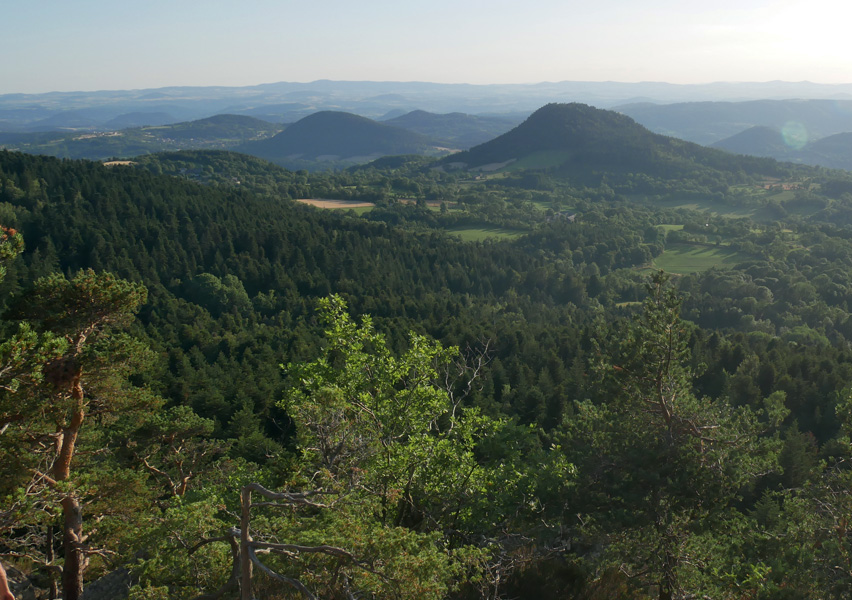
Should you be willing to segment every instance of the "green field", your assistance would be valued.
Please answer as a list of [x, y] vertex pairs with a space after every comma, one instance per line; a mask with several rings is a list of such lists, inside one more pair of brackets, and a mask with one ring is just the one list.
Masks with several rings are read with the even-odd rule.
[[363, 207], [359, 207], [350, 209], [349, 210], [353, 211], [356, 215], [360, 216], [369, 212], [373, 210], [374, 206], [367, 206]]
[[671, 198], [662, 200], [648, 201], [652, 205], [664, 208], [687, 209], [708, 213], [709, 215], [733, 218], [748, 218], [760, 221], [774, 221], [779, 219], [778, 215], [766, 209], [765, 204], [768, 199], [779, 204], [789, 213], [807, 217], [817, 212], [821, 207], [806, 204], [802, 205], [795, 202], [797, 192], [793, 190], [770, 190], [756, 189], [750, 184], [749, 186], [736, 186], [732, 188], [739, 192], [740, 200], [746, 202], [738, 206], [707, 200], [686, 199], [680, 200]]
[[459, 237], [464, 241], [480, 241], [491, 238], [504, 239], [509, 239], [519, 237], [526, 232], [495, 227], [479, 227], [477, 228], [469, 227], [467, 228], [458, 228], [448, 229], [447, 232], [451, 234]]
[[743, 255], [725, 246], [710, 246], [684, 243], [684, 244], [670, 244], [662, 255], [658, 256], [653, 262], [654, 267], [674, 274], [685, 274], [703, 271], [714, 267], [722, 269], [730, 268], [744, 259]]
[[759, 207], [756, 205], [735, 207], [716, 202], [691, 199], [682, 201], [674, 200], [668, 200], [649, 202], [649, 204], [663, 208], [686, 209], [707, 213], [713, 216], [718, 216], [732, 218], [752, 218]]

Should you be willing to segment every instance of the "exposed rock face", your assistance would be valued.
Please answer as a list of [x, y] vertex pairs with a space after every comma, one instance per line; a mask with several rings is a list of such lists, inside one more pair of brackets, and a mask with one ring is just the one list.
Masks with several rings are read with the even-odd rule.
[[129, 597], [129, 589], [133, 584], [131, 573], [125, 568], [119, 568], [105, 575], [99, 579], [87, 585], [84, 590], [81, 600], [123, 600]]
[[47, 590], [43, 590], [35, 587], [30, 580], [24, 573], [17, 569], [7, 565], [6, 570], [10, 588], [17, 600], [40, 600], [48, 598], [48, 594]]

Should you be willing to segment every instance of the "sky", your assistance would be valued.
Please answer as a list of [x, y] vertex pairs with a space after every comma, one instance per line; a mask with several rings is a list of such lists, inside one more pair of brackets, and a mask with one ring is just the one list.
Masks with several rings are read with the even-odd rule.
[[820, 83], [852, 83], [852, 51], [848, 35], [852, 4], [844, 0], [701, 0], [440, 0], [413, 2], [409, 0], [144, 0], [137, 2], [86, 0], [0, 0], [3, 28], [0, 45], [0, 94], [156, 88], [177, 85], [243, 86], [282, 81], [303, 82], [318, 80], [424, 81], [447, 83], [533, 83], [547, 81], [658, 81], [687, 84], [727, 81], [810, 81]]

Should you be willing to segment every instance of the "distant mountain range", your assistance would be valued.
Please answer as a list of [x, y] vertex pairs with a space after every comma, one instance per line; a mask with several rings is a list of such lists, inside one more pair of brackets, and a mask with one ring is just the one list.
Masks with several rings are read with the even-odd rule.
[[[538, 108], [553, 102], [580, 102], [602, 108], [613, 108], [656, 133], [710, 146], [757, 126], [796, 133], [798, 146], [852, 130], [852, 85], [824, 85], [805, 82], [727, 83], [676, 85], [663, 83], [567, 82], [514, 85], [439, 84], [419, 82], [347, 82], [322, 80], [308, 83], [276, 83], [245, 87], [177, 87], [141, 90], [0, 95], [0, 147], [71, 158], [102, 159], [181, 149], [238, 149], [297, 168], [327, 168], [400, 152], [433, 155], [442, 150], [463, 150], [482, 144], [510, 130]], [[731, 142], [733, 151], [812, 164], [849, 168], [841, 142], [835, 149], [812, 146], [792, 153], [786, 143], [758, 130]], [[287, 124], [298, 124], [313, 114], [350, 113], [333, 127], [322, 116], [284, 135]]]
[[148, 153], [186, 149], [232, 149], [296, 168], [318, 168], [367, 162], [381, 156], [403, 154], [433, 155], [466, 148], [493, 138], [517, 124], [521, 119], [476, 116], [457, 113], [442, 115], [418, 111], [380, 122], [356, 115], [337, 111], [321, 111], [304, 117], [291, 125], [275, 124], [245, 115], [224, 114], [194, 121], [167, 125], [138, 127], [113, 131], [92, 131], [24, 133], [0, 133], [0, 147], [67, 158], [105, 159], [110, 158], [131, 158]]
[[645, 103], [623, 105], [614, 108], [655, 132], [707, 145], [723, 140], [754, 126], [764, 126], [780, 130], [785, 127], [795, 127], [812, 140], [852, 130], [852, 99], [834, 100], [815, 99], [811, 100], [762, 100], [742, 102], [695, 102], [660, 105]]
[[[418, 109], [441, 114], [459, 112], [475, 115], [528, 114], [540, 106], [552, 102], [582, 102], [605, 108], [642, 102], [663, 103], [707, 101], [740, 101], [766, 99], [812, 98], [835, 100], [852, 100], [852, 85], [827, 85], [804, 82], [718, 83], [699, 85], [679, 85], [664, 83], [572, 82], [484, 85], [413, 82], [369, 82], [320, 80], [308, 83], [284, 82], [243, 87], [172, 87], [156, 89], [0, 95], [0, 132], [45, 131], [65, 128], [110, 129], [117, 127], [116, 123], [143, 126], [189, 121], [225, 113], [252, 116], [272, 122], [294, 122], [312, 113], [326, 110], [343, 111], [378, 119], [387, 115], [398, 116]], [[709, 143], [741, 131], [743, 126], [708, 140], [694, 140]], [[643, 118], [630, 114], [639, 121]]]
[[846, 132], [825, 137], [803, 145], [796, 139], [792, 139], [781, 130], [769, 127], [757, 126], [715, 143], [712, 147], [738, 154], [774, 158], [778, 160], [832, 168], [852, 170], [852, 133]]
[[[253, 155], [292, 169], [336, 168], [365, 163], [384, 156], [417, 154], [431, 157], [466, 149], [445, 160], [445, 164], [457, 163], [473, 169], [488, 170], [525, 167], [622, 171], [687, 172], [699, 164], [730, 160], [714, 150], [652, 131], [647, 123], [656, 124], [657, 130], [705, 139], [712, 133], [743, 126], [735, 134], [715, 142], [714, 147], [734, 153], [828, 167], [852, 169], [852, 136], [841, 129], [852, 130], [852, 101], [762, 101], [738, 103], [694, 103], [659, 106], [635, 104], [609, 111], [578, 103], [546, 105], [524, 120], [518, 116], [487, 116], [458, 113], [438, 114], [417, 110], [379, 121], [344, 111], [315, 111], [291, 124], [273, 123], [247, 115], [223, 114], [187, 122], [104, 131], [0, 132], [0, 147], [70, 158], [131, 158], [149, 153], [186, 149], [226, 149]], [[157, 113], [127, 113], [110, 121], [117, 125], [154, 119]], [[840, 128], [840, 132], [809, 143], [809, 136]], [[297, 103], [278, 106], [298, 113]], [[781, 125], [749, 125], [757, 120]], [[636, 114], [644, 123], [631, 119], [629, 112]], [[77, 115], [83, 121], [88, 111], [84, 110]]]

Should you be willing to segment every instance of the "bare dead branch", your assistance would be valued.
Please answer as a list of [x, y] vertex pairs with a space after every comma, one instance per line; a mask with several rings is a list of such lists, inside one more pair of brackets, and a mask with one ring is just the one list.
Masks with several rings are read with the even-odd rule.
[[302, 582], [296, 579], [283, 576], [272, 570], [262, 563], [257, 557], [251, 544], [248, 549], [249, 556], [253, 564], [264, 573], [274, 579], [290, 586], [297, 590], [308, 600], [316, 600], [316, 597], [306, 588]]
[[249, 544], [256, 549], [262, 549], [274, 551], [280, 551], [288, 553], [320, 553], [357, 562], [354, 556], [349, 552], [341, 548], [327, 545], [313, 546], [307, 546], [292, 544], [277, 544], [253, 541]]
[[[276, 502], [253, 502], [252, 507], [267, 507], [292, 508], [296, 503], [290, 502], [286, 503]], [[330, 505], [306, 501], [304, 502], [299, 502], [298, 505], [308, 506], [316, 508], [330, 508]]]
[[270, 500], [283, 501], [287, 503], [299, 505], [314, 506], [318, 508], [326, 508], [327, 506], [322, 504], [313, 502], [309, 500], [310, 497], [322, 495], [330, 495], [334, 493], [320, 490], [315, 490], [304, 492], [290, 493], [292, 492], [273, 492], [256, 483], [251, 483], [244, 488], [256, 492]]
[[31, 562], [33, 566], [41, 570], [58, 575], [61, 575], [62, 571], [62, 566], [51, 564], [32, 554], [25, 552], [18, 552], [12, 551], [10, 552], [4, 552], [2, 556], [7, 557], [11, 557], [19, 559], [25, 559]]
[[[460, 405], [474, 390], [475, 383], [479, 380], [485, 367], [491, 362], [490, 349], [492, 342], [490, 338], [480, 340], [476, 349], [469, 344], [458, 356], [455, 360], [444, 367], [443, 378], [443, 386], [451, 405], [450, 416], [450, 431], [454, 428], [456, 420], [456, 414]], [[459, 394], [455, 391], [460, 384]]]
[[188, 549], [188, 554], [191, 555], [195, 553], [200, 548], [211, 543], [220, 542], [229, 542], [239, 537], [240, 533], [238, 529], [231, 527], [226, 535], [213, 538], [204, 538], [200, 541]]

